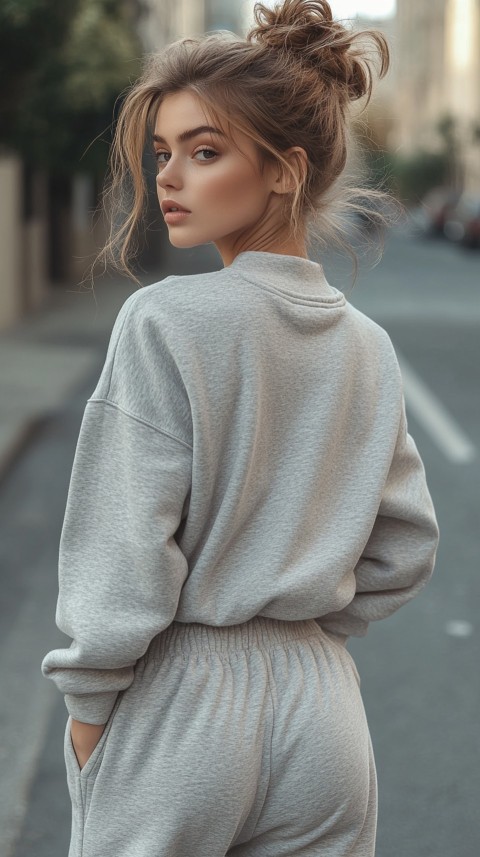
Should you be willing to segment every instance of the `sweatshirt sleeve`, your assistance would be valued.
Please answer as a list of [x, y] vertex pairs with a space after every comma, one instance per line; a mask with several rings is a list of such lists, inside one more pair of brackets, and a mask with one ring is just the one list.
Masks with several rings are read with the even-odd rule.
[[[69, 715], [85, 723], [102, 724], [107, 721], [119, 692], [132, 684], [136, 661], [143, 655], [152, 639], [172, 622], [188, 570], [186, 559], [175, 540], [175, 532], [184, 516], [190, 491], [192, 446], [188, 441], [188, 425], [183, 422], [185, 404], [177, 378], [173, 377], [167, 351], [144, 312], [138, 307], [136, 293], [127, 300], [116, 319], [102, 375], [85, 408], [74, 458], [59, 549], [59, 590], [55, 620], [58, 628], [72, 639], [70, 647], [52, 650], [42, 659], [42, 673], [53, 680], [64, 695]], [[148, 414], [139, 413], [143, 401]]]
[[428, 489], [424, 466], [414, 441], [408, 430], [403, 392], [399, 429], [392, 459], [375, 522], [364, 550], [354, 570], [356, 585], [354, 599], [343, 609], [315, 619], [325, 631], [333, 633], [344, 643], [350, 635], [365, 637], [370, 622], [386, 618], [418, 594], [427, 583], [433, 572], [439, 538], [439, 529], [431, 496]]

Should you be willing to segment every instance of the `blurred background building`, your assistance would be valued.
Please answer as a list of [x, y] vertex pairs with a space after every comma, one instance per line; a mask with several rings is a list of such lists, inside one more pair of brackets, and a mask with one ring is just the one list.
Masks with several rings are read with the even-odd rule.
[[141, 4], [142, 10], [139, 25], [139, 31], [144, 47], [148, 51], [157, 49], [171, 41], [185, 36], [199, 34], [210, 30], [225, 29], [241, 34], [244, 28], [245, 10], [246, 5], [236, 0], [180, 0], [173, 2], [154, 0], [144, 0]]
[[419, 3], [414, 0], [397, 0], [396, 42], [398, 61], [398, 89], [395, 108], [395, 143], [404, 153], [413, 154], [420, 149], [440, 153], [447, 151], [453, 160], [453, 180], [466, 189], [480, 192], [480, 0], [431, 0], [427, 3]]
[[[0, 7], [0, 65], [3, 80], [9, 80], [0, 97], [0, 329], [39, 307], [51, 291], [80, 283], [105, 236], [106, 224], [96, 214], [106, 169], [112, 124], [124, 90], [140, 74], [143, 55], [181, 37], [224, 28], [243, 36], [253, 20], [253, 0], [72, 0], [67, 4], [51, 4], [51, 13], [45, 17], [45, 0], [14, 0]], [[392, 66], [386, 78], [376, 84], [372, 100], [362, 119], [356, 152], [379, 179], [387, 179], [391, 188], [407, 206], [416, 206], [431, 187], [446, 185], [480, 194], [480, 0], [397, 0], [397, 14], [387, 18], [352, 18], [355, 28], [374, 27], [385, 32], [391, 48]], [[163, 252], [159, 241], [153, 237], [144, 252], [144, 267], [154, 269]], [[151, 217], [155, 219], [156, 199], [151, 194]], [[147, 175], [147, 185], [154, 188], [152, 175]]]

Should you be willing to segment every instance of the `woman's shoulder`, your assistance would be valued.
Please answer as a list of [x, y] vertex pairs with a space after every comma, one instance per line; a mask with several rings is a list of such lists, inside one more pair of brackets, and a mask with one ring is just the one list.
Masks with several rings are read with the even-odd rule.
[[380, 345], [382, 345], [388, 350], [393, 350], [393, 344], [390, 336], [386, 329], [381, 324], [377, 322], [371, 317], [349, 302], [347, 302], [347, 312], [350, 320], [350, 324], [359, 331], [359, 333], [363, 334]]
[[151, 314], [158, 319], [167, 318], [171, 312], [178, 319], [179, 315], [198, 312], [204, 304], [219, 300], [226, 277], [224, 269], [220, 270], [190, 274], [175, 274], [169, 275], [148, 285], [137, 288], [126, 300], [122, 306], [122, 312], [143, 316]]

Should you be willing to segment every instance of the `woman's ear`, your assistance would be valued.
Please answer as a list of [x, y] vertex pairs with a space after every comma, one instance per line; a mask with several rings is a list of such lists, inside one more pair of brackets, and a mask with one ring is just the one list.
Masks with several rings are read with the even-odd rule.
[[[298, 181], [301, 185], [305, 181], [308, 164], [308, 158], [304, 149], [300, 147], [293, 147], [282, 153], [294, 171]], [[295, 189], [294, 180], [290, 171], [287, 170], [281, 162], [277, 162], [277, 168], [273, 191], [280, 194], [292, 193]]]

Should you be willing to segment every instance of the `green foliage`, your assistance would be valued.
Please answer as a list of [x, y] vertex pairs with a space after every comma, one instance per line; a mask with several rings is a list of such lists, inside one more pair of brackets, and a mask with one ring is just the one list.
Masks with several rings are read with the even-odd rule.
[[432, 152], [421, 149], [408, 157], [395, 156], [393, 162], [393, 169], [397, 194], [404, 203], [417, 205], [430, 188], [449, 183], [450, 171], [450, 163], [448, 155], [444, 152]]
[[[67, 34], [72, 18], [77, 14], [81, 0], [71, 0], [67, 3], [54, 3], [49, 0], [2, 0], [0, 7], [0, 69], [3, 81], [9, 80], [10, 86], [23, 79], [41, 62], [46, 53], [60, 45]], [[2, 87], [1, 95], [2, 101], [10, 95], [6, 87]]]
[[393, 154], [385, 150], [370, 148], [364, 150], [363, 155], [368, 171], [369, 176], [372, 186], [392, 193], [396, 193], [395, 160]]
[[453, 153], [455, 152], [458, 144], [457, 139], [457, 127], [455, 118], [450, 114], [446, 112], [438, 121], [435, 127], [443, 143], [444, 149], [446, 152]]
[[47, 169], [52, 173], [67, 174], [77, 170], [102, 174], [106, 166], [111, 134], [95, 139], [109, 131], [116, 101], [121, 93], [140, 73], [142, 49], [127, 7], [120, 2], [113, 3], [108, 0], [69, 0], [65, 3], [58, 3], [53, 0], [3, 0], [0, 9], [0, 65], [4, 79], [11, 81], [11, 88], [0, 96], [0, 145], [17, 150], [30, 165]]
[[125, 26], [125, 20], [107, 12], [108, 6], [95, 0], [84, 0], [81, 12], [73, 22], [69, 39], [64, 52], [64, 59], [67, 72], [64, 89], [65, 96], [75, 110], [103, 110], [105, 105], [110, 103], [112, 94], [117, 93], [125, 86], [132, 71], [134, 75], [141, 70], [134, 56], [135, 52], [140, 52], [140, 47], [132, 42], [131, 29]]
[[436, 186], [450, 183], [451, 165], [449, 154], [444, 151], [437, 153], [420, 149], [408, 156], [402, 156], [396, 153], [367, 147], [363, 149], [363, 158], [372, 186], [388, 191], [405, 204], [418, 204], [428, 190]]
[[480, 122], [473, 122], [471, 126], [472, 140], [476, 145], [480, 145]]
[[402, 155], [397, 152], [382, 150], [369, 136], [362, 133], [356, 136], [357, 141], [369, 178], [374, 186], [388, 191], [398, 198], [405, 205], [417, 205], [430, 188], [441, 185], [453, 185], [457, 183], [458, 175], [458, 145], [455, 119], [445, 114], [438, 122], [436, 128], [442, 144], [441, 151], [430, 151], [420, 148], [408, 155]]
[[9, 82], [0, 88], [0, 141], [8, 146], [13, 135], [22, 107], [23, 100], [31, 85], [31, 77], [49, 55], [64, 41], [67, 36], [71, 20], [79, 8], [80, 0], [72, 0], [64, 4], [53, 3], [48, 0], [2, 0], [0, 7], [0, 73], [2, 82]]

